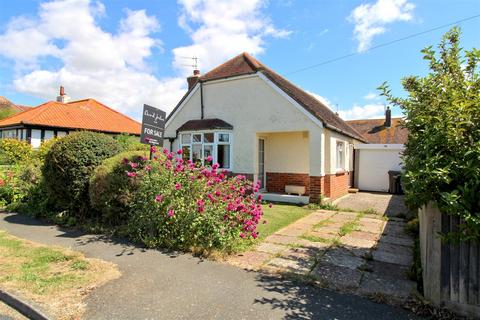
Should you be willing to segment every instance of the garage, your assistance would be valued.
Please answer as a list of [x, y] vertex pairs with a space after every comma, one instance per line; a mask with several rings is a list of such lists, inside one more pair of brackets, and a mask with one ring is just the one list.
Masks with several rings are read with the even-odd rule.
[[400, 155], [404, 149], [404, 144], [357, 144], [355, 147], [355, 171], [354, 184], [357, 189], [365, 191], [389, 192], [389, 171], [400, 171], [402, 167]]

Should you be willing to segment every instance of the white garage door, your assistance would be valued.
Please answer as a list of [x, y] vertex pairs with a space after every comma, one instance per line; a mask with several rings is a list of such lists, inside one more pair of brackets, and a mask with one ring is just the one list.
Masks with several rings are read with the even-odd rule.
[[403, 145], [382, 145], [367, 144], [363, 145], [356, 145], [355, 149], [359, 150], [356, 159], [358, 165], [355, 170], [358, 170], [357, 179], [357, 183], [358, 189], [366, 191], [371, 191], [388, 192], [389, 186], [389, 182], [388, 171], [392, 170], [399, 171], [401, 170], [401, 162], [400, 155], [403, 150]]

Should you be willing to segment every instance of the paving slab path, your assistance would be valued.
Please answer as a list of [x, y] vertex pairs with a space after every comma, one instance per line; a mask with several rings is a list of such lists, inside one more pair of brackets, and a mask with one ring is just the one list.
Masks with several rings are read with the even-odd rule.
[[[419, 319], [413, 315], [401, 309], [371, 301], [354, 295], [342, 294], [309, 285], [301, 281], [290, 280], [274, 274], [247, 271], [222, 263], [198, 259], [187, 254], [163, 253], [157, 250], [142, 249], [127, 242], [98, 235], [90, 235], [79, 232], [64, 230], [21, 215], [0, 213], [0, 228], [15, 236], [50, 245], [58, 245], [84, 252], [86, 256], [98, 258], [116, 263], [122, 273], [121, 277], [93, 291], [86, 299], [87, 308], [86, 319], [389, 319]], [[273, 241], [264, 246], [264, 251], [257, 251], [251, 254], [252, 261], [261, 260], [259, 256], [271, 256], [283, 250], [282, 246], [289, 250], [292, 257], [297, 256], [309, 266], [310, 250], [321, 250], [323, 245], [318, 243], [300, 239], [300, 243], [310, 244], [302, 250]], [[285, 235], [284, 240], [288, 242], [289, 236]]]
[[228, 258], [228, 263], [250, 270], [263, 270], [280, 273], [292, 273], [312, 279], [321, 286], [345, 292], [385, 299], [393, 303], [403, 303], [416, 287], [416, 283], [408, 279], [407, 273], [413, 261], [413, 240], [404, 232], [405, 220], [397, 218], [386, 218], [376, 215], [370, 215], [363, 213], [319, 210], [272, 234], [253, 250]]

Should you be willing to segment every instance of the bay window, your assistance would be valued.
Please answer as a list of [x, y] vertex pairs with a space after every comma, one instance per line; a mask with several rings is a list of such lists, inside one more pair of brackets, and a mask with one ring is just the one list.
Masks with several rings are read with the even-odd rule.
[[[232, 141], [232, 134], [227, 132], [213, 132], [203, 132], [181, 133], [180, 139], [181, 147], [183, 154], [184, 160], [191, 160], [195, 163], [203, 165], [211, 165], [214, 163], [218, 163], [220, 168], [230, 170], [232, 169], [231, 163], [232, 151], [231, 145]], [[210, 155], [213, 160], [209, 162], [208, 159]]]

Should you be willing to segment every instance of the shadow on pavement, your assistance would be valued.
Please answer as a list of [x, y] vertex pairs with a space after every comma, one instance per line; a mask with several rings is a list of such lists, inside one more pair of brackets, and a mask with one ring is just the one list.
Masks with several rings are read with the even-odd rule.
[[[268, 305], [273, 309], [280, 309], [286, 312], [284, 319], [290, 320], [297, 319], [386, 319], [390, 320], [399, 319], [417, 319], [416, 317], [399, 308], [393, 308], [351, 295], [338, 293], [311, 285], [300, 280], [293, 280], [278, 275], [264, 274], [259, 274], [257, 277], [258, 285], [264, 290], [278, 294], [278, 298], [261, 298], [254, 301], [255, 304], [263, 304]], [[287, 296], [289, 299], [281, 298]]]

